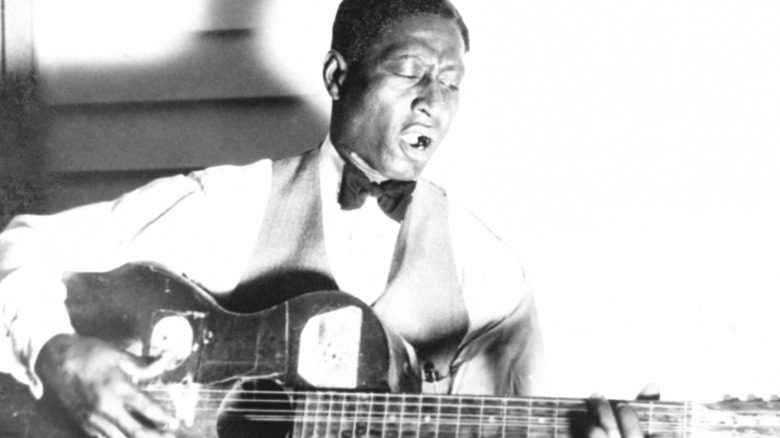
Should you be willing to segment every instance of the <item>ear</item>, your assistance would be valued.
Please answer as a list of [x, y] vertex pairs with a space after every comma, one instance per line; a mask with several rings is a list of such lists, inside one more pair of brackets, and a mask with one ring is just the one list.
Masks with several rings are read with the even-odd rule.
[[348, 65], [344, 57], [338, 52], [334, 50], [330, 50], [325, 57], [323, 68], [323, 79], [326, 89], [333, 100], [338, 100], [340, 97], [344, 82], [345, 82]]

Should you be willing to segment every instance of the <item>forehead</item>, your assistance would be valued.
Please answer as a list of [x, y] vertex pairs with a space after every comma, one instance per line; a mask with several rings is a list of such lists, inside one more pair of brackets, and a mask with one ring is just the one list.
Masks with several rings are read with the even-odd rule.
[[368, 57], [378, 61], [399, 56], [408, 55], [426, 57], [435, 57], [445, 61], [462, 64], [465, 51], [465, 44], [458, 27], [454, 20], [427, 14], [406, 17], [398, 20], [387, 29], [379, 40], [372, 48]]

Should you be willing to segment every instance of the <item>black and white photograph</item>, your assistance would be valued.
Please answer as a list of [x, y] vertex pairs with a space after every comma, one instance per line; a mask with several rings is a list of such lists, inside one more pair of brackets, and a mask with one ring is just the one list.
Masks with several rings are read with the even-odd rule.
[[0, 0], [0, 438], [442, 437], [611, 438], [780, 437], [780, 3], [770, 0], [491, 0]]

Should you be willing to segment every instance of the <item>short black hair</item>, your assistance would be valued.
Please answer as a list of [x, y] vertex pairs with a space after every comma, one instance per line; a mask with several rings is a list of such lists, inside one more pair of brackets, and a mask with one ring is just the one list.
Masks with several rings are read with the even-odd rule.
[[469, 31], [463, 19], [457, 9], [447, 0], [343, 0], [339, 6], [333, 26], [331, 49], [338, 51], [349, 62], [359, 61], [366, 55], [368, 51], [388, 29], [392, 25], [401, 19], [410, 16], [429, 14], [448, 19], [454, 20], [460, 31], [466, 50], [469, 51]]

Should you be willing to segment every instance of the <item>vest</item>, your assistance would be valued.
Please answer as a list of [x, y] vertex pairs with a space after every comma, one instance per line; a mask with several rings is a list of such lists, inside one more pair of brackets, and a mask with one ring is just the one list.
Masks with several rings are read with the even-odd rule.
[[[419, 180], [401, 225], [385, 291], [374, 303], [369, 303], [385, 326], [397, 333], [414, 347], [421, 364], [432, 363], [443, 376], [448, 375], [451, 362], [468, 326], [468, 316], [462, 296], [450, 240], [447, 197], [441, 188], [425, 180]], [[278, 302], [299, 294], [319, 290], [339, 289], [331, 272], [324, 244], [321, 193], [319, 183], [319, 147], [298, 156], [273, 161], [272, 182], [267, 208], [252, 258], [253, 264], [246, 272], [242, 284], [230, 296], [226, 307], [248, 309], [264, 302]]]

